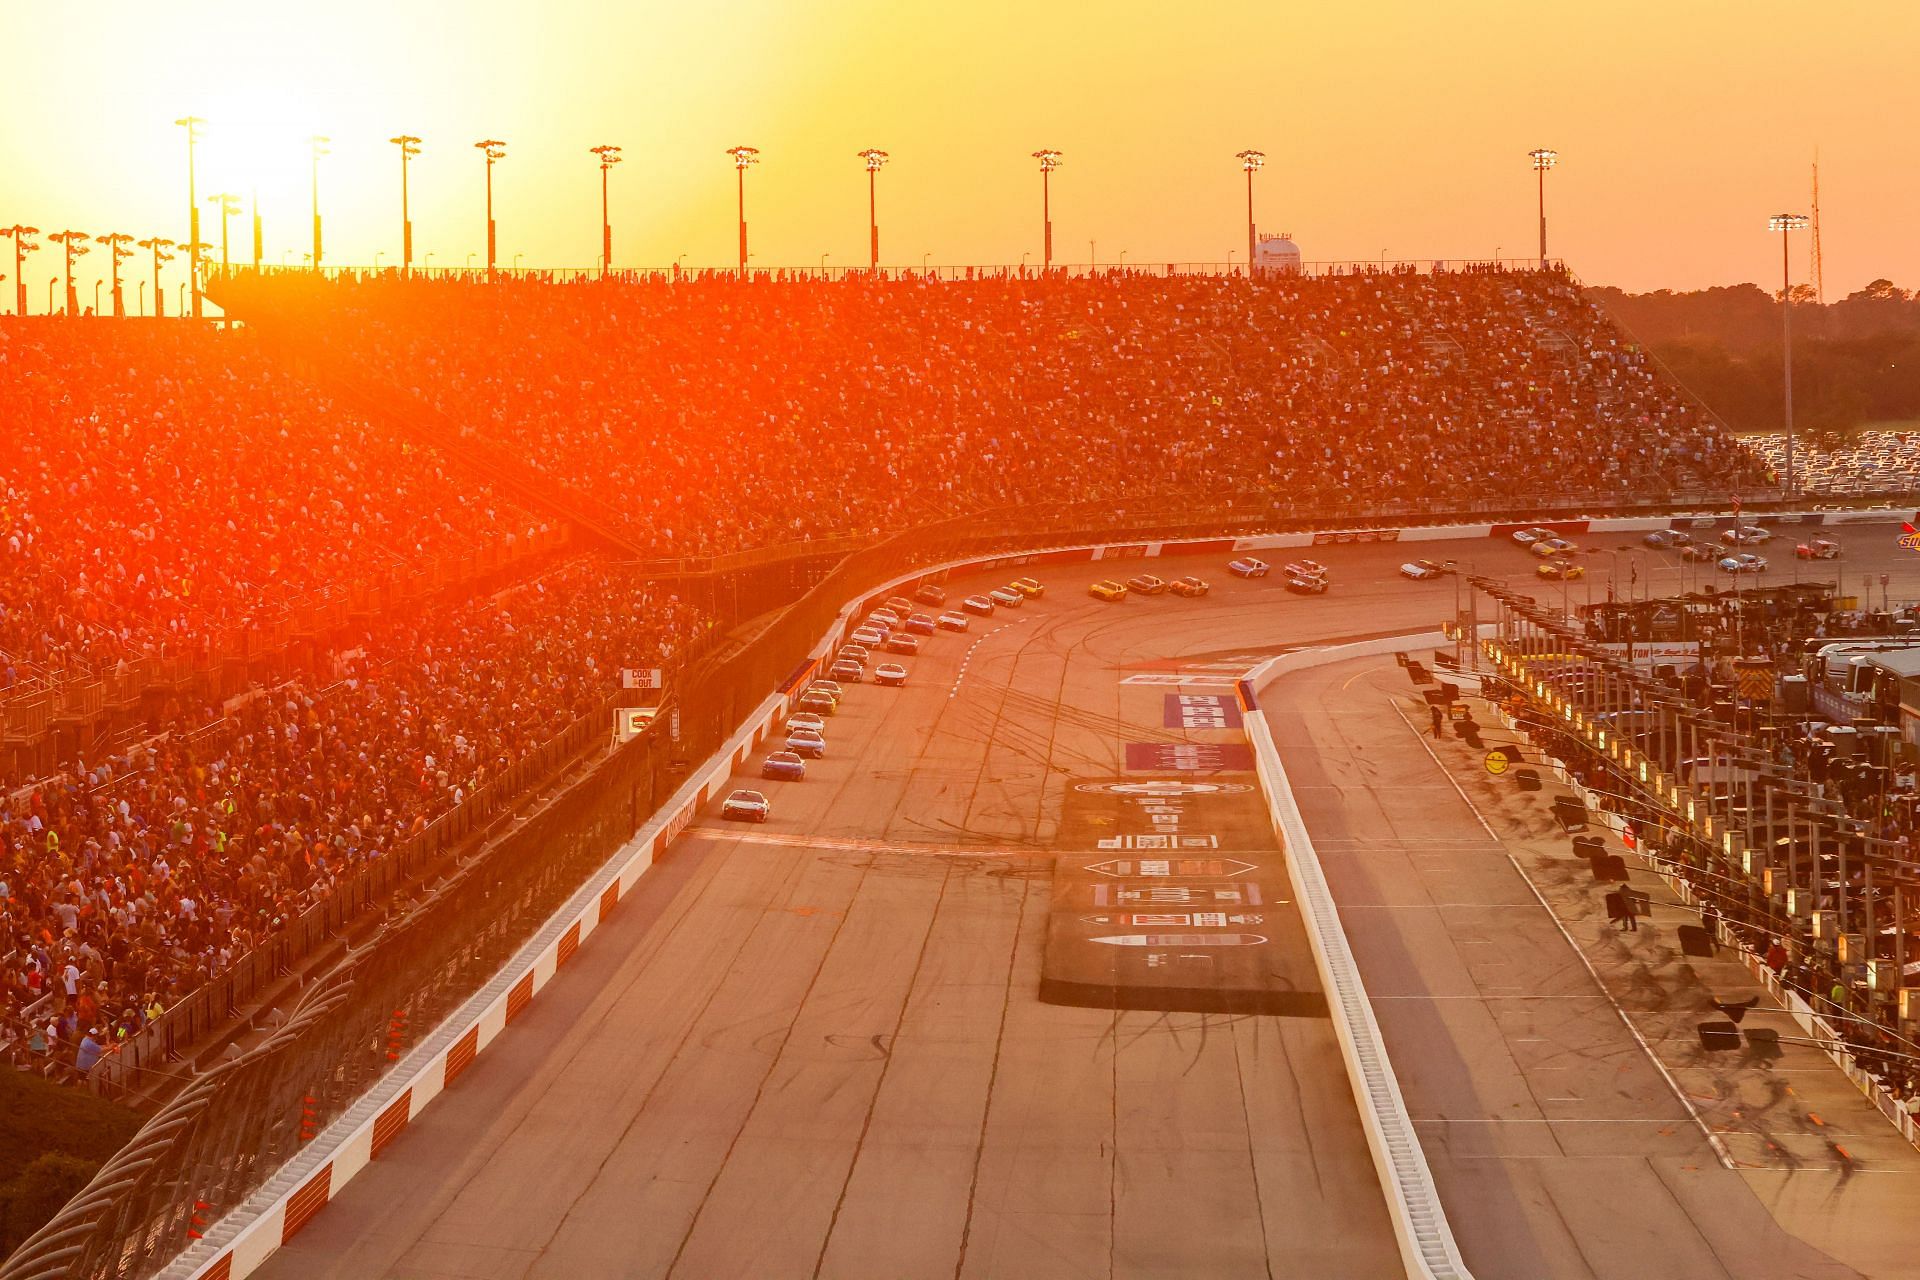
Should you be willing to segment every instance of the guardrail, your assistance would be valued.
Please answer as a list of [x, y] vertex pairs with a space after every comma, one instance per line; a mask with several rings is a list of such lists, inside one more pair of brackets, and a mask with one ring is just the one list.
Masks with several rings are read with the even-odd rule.
[[1409, 1116], [1338, 911], [1269, 728], [1257, 707], [1257, 687], [1278, 675], [1352, 658], [1449, 643], [1438, 631], [1285, 654], [1260, 664], [1245, 676], [1242, 687], [1256, 690], [1254, 704], [1244, 707], [1243, 726], [1254, 751], [1257, 775], [1269, 807], [1333, 1015], [1333, 1024], [1408, 1276], [1421, 1280], [1472, 1280], [1454, 1239], [1418, 1137]]

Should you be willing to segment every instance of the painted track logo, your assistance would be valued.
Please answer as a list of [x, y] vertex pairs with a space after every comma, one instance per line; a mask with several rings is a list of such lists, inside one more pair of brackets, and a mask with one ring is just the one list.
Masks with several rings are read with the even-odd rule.
[[1179, 780], [1144, 780], [1119, 782], [1091, 782], [1075, 784], [1075, 790], [1083, 792], [1133, 796], [1178, 796], [1208, 794], [1213, 795], [1240, 794], [1253, 789], [1246, 784], [1188, 782]]
[[1920, 551], [1920, 531], [1912, 522], [1902, 521], [1903, 533], [1897, 538], [1900, 545], [1910, 550]]

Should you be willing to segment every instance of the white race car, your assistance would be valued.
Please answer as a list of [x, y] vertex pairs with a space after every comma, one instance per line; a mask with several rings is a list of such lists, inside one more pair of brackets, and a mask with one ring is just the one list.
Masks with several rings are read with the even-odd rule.
[[1267, 576], [1270, 571], [1270, 565], [1256, 558], [1246, 557], [1230, 562], [1228, 566], [1230, 572], [1240, 577], [1249, 579]]
[[1718, 568], [1723, 572], [1735, 574], [1764, 572], [1768, 566], [1766, 558], [1752, 553], [1741, 553], [1723, 558], [1718, 563]]
[[1443, 566], [1430, 560], [1423, 559], [1402, 564], [1399, 569], [1401, 576], [1416, 580], [1425, 580], [1444, 576], [1445, 570]]

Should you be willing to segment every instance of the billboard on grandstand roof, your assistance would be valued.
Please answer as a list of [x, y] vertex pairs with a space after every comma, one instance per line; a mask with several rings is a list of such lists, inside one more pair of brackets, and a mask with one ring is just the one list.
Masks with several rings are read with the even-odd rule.
[[1257, 272], [1280, 274], [1298, 274], [1302, 268], [1302, 254], [1288, 233], [1275, 234], [1261, 233], [1256, 243], [1254, 265]]

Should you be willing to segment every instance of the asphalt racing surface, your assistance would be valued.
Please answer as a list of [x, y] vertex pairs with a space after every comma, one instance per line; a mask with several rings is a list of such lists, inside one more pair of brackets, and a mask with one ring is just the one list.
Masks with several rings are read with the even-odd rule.
[[[1226, 575], [1223, 556], [1130, 564], [1166, 576], [1197, 571], [1215, 584], [1210, 598], [1093, 602], [1084, 591], [1099, 565], [1051, 566], [1046, 598], [928, 642], [903, 690], [855, 686], [803, 784], [736, 779], [772, 797], [773, 821], [754, 827], [702, 817], [559, 978], [417, 1123], [257, 1274], [277, 1277], [878, 1276], [1393, 1276], [1401, 1266], [1283, 869], [1215, 702], [1238, 672], [1285, 649], [1436, 626], [1452, 609], [1452, 583], [1401, 581], [1393, 567], [1415, 554], [1520, 576], [1534, 564], [1515, 547], [1478, 542], [1318, 548], [1336, 583], [1318, 599]], [[1550, 1266], [1485, 1274], [1659, 1275], [1661, 1239], [1626, 1225], [1542, 1243], [1532, 1216], [1500, 1231], [1473, 1219], [1511, 1211], [1495, 1180], [1441, 1184], [1459, 1235]], [[1920, 566], [1893, 541], [1897, 525], [1843, 530], [1849, 572], [1888, 566], [1895, 601], [1920, 591]], [[1440, 1036], [1433, 1061], [1392, 1030], [1388, 1047], [1410, 1097], [1427, 1074], [1452, 1070], [1454, 1044]], [[1468, 812], [1432, 812], [1427, 825], [1448, 848], [1485, 836]], [[1611, 1175], [1595, 1166], [1587, 1194], [1603, 1202]], [[1637, 543], [1618, 534], [1581, 540], [1598, 549]], [[1281, 733], [1291, 769], [1303, 735]], [[1718, 1212], [1710, 1196], [1678, 1218]]]

